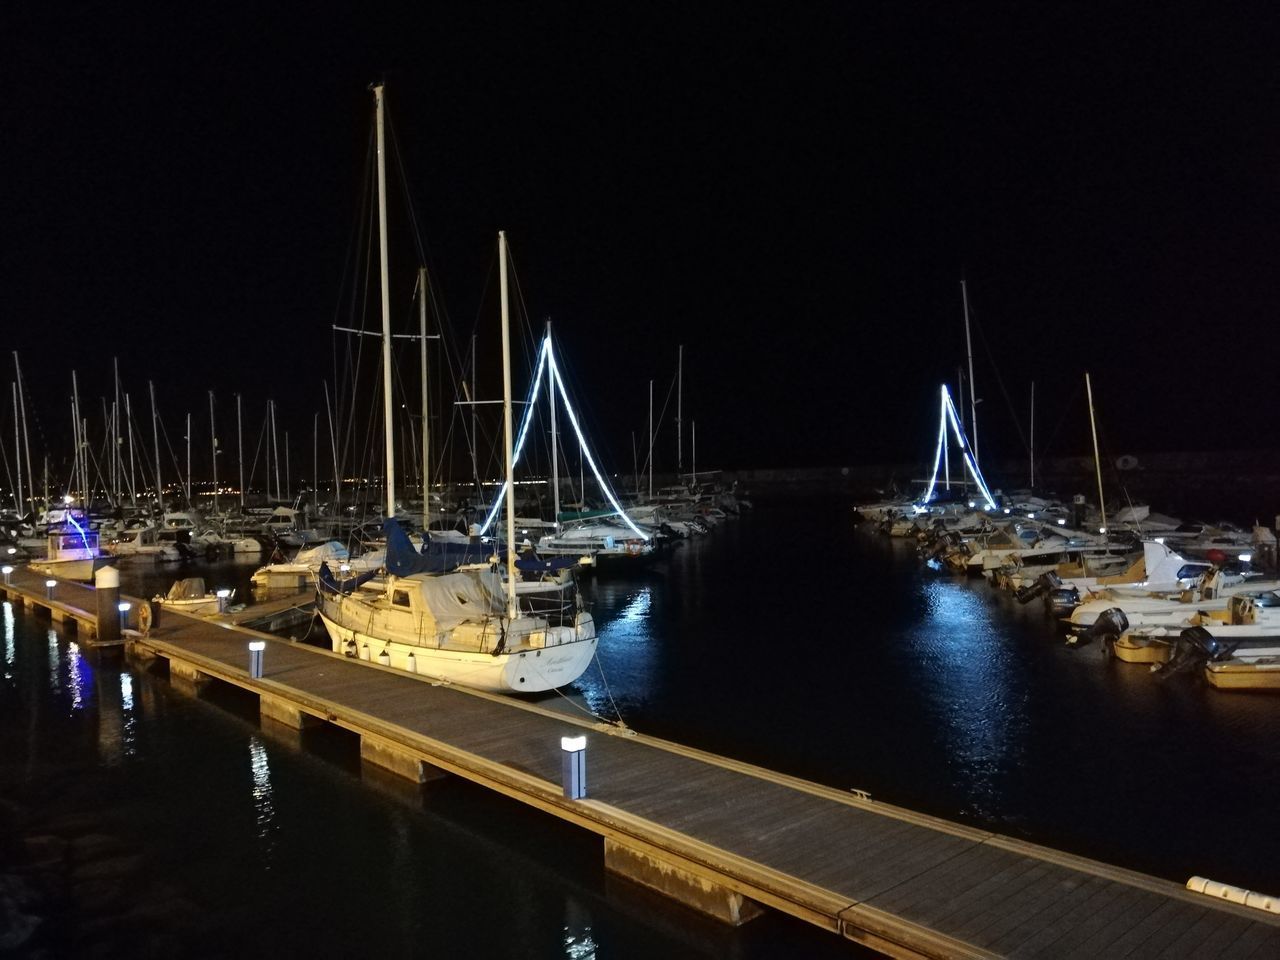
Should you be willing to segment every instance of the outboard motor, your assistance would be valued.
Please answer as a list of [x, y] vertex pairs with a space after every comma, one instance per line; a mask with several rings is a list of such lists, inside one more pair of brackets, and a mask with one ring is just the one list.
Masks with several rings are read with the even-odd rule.
[[1081, 602], [1078, 588], [1073, 585], [1069, 587], [1059, 587], [1048, 591], [1045, 595], [1045, 604], [1051, 615], [1060, 617], [1070, 614]]
[[1061, 581], [1055, 572], [1050, 571], [1043, 574], [1030, 584], [1019, 587], [1015, 594], [1017, 601], [1021, 604], [1025, 604], [1051, 590], [1061, 588]]
[[1165, 664], [1152, 664], [1152, 671], [1161, 679], [1215, 662], [1229, 658], [1240, 642], [1227, 643], [1216, 638], [1202, 626], [1191, 626], [1182, 630], [1175, 645], [1173, 654]]
[[1079, 634], [1068, 638], [1067, 645], [1073, 647], [1081, 647], [1090, 644], [1094, 639], [1109, 638], [1114, 641], [1129, 628], [1129, 623], [1122, 609], [1117, 606], [1103, 611], [1097, 618], [1093, 624]]

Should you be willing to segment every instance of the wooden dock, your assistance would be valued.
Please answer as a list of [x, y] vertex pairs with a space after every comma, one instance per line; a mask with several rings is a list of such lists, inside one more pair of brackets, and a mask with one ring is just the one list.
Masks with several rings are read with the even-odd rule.
[[[171, 682], [192, 691], [215, 679], [257, 693], [263, 724], [293, 727], [329, 722], [359, 734], [363, 759], [418, 782], [442, 772], [456, 774], [603, 836], [607, 868], [729, 922], [745, 922], [763, 907], [782, 911], [896, 957], [1280, 957], [1280, 915], [1196, 894], [1174, 883], [931, 817], [665, 741], [558, 713], [527, 702], [466, 690], [247, 630], [168, 612], [148, 636], [129, 636], [132, 655], [168, 660]], [[587, 736], [587, 798], [566, 800], [561, 787], [561, 737]], [[249, 676], [247, 642], [266, 640], [263, 678]]]

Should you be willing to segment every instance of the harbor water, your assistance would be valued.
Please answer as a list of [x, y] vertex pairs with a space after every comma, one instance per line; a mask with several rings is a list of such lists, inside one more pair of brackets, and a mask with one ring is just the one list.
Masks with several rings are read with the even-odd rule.
[[[923, 567], [910, 544], [853, 526], [847, 505], [769, 503], [680, 548], [645, 573], [585, 582], [601, 636], [599, 662], [567, 693], [540, 702], [622, 718], [636, 729], [914, 809], [1182, 882], [1194, 873], [1273, 894], [1280, 891], [1280, 777], [1280, 697], [1216, 691], [1186, 676], [1159, 682], [1142, 666], [1104, 661], [1098, 649], [1071, 650], [1038, 604], [1022, 607], [985, 585]], [[848, 956], [856, 950], [831, 935], [773, 914], [731, 931], [604, 874], [599, 839], [455, 778], [433, 782], [419, 793], [361, 770], [355, 737], [327, 728], [285, 741], [258, 725], [254, 698], [216, 686], [198, 700], [182, 695], [143, 667], [92, 657], [43, 618], [5, 603], [0, 626], [0, 933], [44, 956], [159, 956], [421, 954], [528, 957]], [[244, 591], [255, 562], [125, 570], [126, 590], [153, 592], [186, 575]]]

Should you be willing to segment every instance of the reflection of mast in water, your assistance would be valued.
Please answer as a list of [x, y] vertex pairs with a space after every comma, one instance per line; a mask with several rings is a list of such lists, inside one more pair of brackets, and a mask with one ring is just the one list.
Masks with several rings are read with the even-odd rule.
[[[98, 730], [97, 742], [99, 759], [104, 766], [115, 766], [120, 764], [125, 754], [125, 722], [123, 700], [124, 692], [121, 684], [116, 682], [115, 676], [99, 668], [95, 677], [95, 689], [98, 708], [97, 712]], [[130, 691], [130, 707], [132, 702]]]
[[5, 667], [4, 678], [11, 681], [14, 677], [14, 670], [16, 655], [14, 618], [12, 604], [6, 600], [2, 606], [2, 611], [5, 654]]
[[258, 836], [264, 843], [263, 851], [267, 869], [271, 867], [271, 861], [274, 850], [275, 816], [268, 754], [264, 744], [260, 737], [255, 735], [250, 738], [249, 745], [252, 786], [251, 794], [256, 812], [257, 832]]
[[61, 660], [57, 632], [51, 628], [47, 630], [48, 652], [48, 670], [50, 690], [55, 694], [60, 694], [62, 689], [59, 669]]

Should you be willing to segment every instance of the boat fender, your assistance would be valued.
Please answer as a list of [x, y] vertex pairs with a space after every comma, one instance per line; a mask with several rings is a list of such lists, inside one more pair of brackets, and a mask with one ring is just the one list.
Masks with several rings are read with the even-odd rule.
[[349, 639], [344, 643], [343, 652], [345, 656], [353, 659], [358, 657], [357, 645], [353, 639]]
[[138, 607], [137, 618], [138, 630], [141, 634], [146, 635], [150, 632], [153, 620], [151, 607], [150, 603], [142, 602]]
[[367, 642], [360, 647], [360, 659], [367, 661], [371, 659], [369, 647]]
[[390, 666], [390, 655], [388, 650], [384, 648], [378, 655], [378, 661], [381, 666]]
[[416, 658], [413, 652], [411, 650], [407, 656], [407, 664], [406, 668], [408, 672], [417, 674], [417, 665]]

